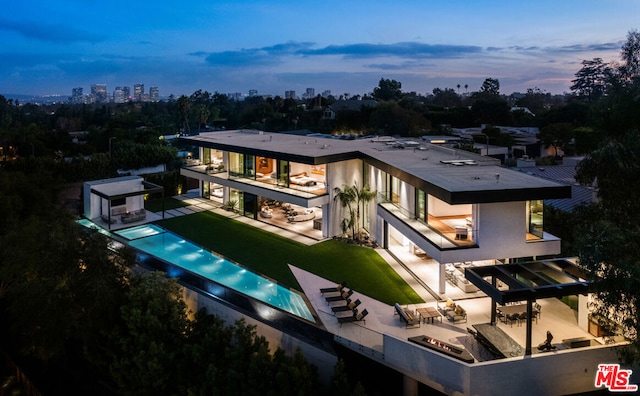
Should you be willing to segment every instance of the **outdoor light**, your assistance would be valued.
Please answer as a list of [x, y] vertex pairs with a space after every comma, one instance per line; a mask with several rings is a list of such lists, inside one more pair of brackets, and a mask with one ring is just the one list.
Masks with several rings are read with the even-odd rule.
[[496, 183], [497, 183], [499, 182], [500, 174], [498, 173], [495, 174]]

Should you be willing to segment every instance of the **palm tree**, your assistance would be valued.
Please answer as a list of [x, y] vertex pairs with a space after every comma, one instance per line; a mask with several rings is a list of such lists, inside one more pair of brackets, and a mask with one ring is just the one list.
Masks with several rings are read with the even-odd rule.
[[377, 191], [371, 191], [369, 186], [370, 185], [366, 184], [359, 190], [357, 183], [354, 182], [354, 189], [356, 204], [356, 233], [360, 238], [360, 206], [362, 205], [363, 213], [366, 204], [374, 199], [377, 195]]
[[348, 217], [344, 218], [341, 224], [344, 234], [347, 229], [351, 229], [353, 240], [360, 239], [360, 233], [361, 205], [364, 212], [364, 205], [374, 199], [377, 193], [376, 191], [371, 191], [368, 184], [365, 184], [361, 189], [355, 181], [353, 186], [345, 185], [341, 188], [337, 187], [333, 190], [335, 194], [334, 199], [340, 202], [342, 208], [348, 208]]
[[459, 91], [461, 86], [460, 84], [457, 84], [458, 95], [459, 95]]
[[348, 208], [348, 217], [344, 218], [341, 224], [343, 232], [345, 234], [347, 229], [352, 229], [352, 238], [355, 239], [355, 229], [354, 225], [356, 217], [356, 214], [353, 208], [353, 205], [356, 201], [356, 195], [353, 187], [345, 184], [342, 189], [339, 187], [335, 187], [334, 190], [335, 195], [334, 197], [334, 201], [336, 200], [340, 202], [340, 204], [343, 209]]

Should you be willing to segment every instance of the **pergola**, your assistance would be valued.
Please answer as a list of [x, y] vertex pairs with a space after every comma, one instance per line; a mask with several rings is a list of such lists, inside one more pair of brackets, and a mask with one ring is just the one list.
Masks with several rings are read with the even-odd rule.
[[[143, 195], [157, 193], [161, 193], [163, 198], [164, 198], [164, 189], [162, 186], [142, 180], [141, 184], [144, 188], [141, 190], [130, 191], [111, 193], [103, 191], [96, 187], [91, 188], [90, 192], [108, 201], [108, 228], [111, 229], [111, 211], [112, 201], [117, 200], [126, 199], [126, 197], [138, 196]], [[163, 206], [162, 211], [164, 219], [164, 200], [163, 201]]]
[[465, 277], [487, 295], [491, 298], [491, 324], [496, 325], [496, 304], [505, 305], [505, 303], [526, 301], [527, 317], [525, 355], [531, 355], [532, 325], [532, 303], [538, 299], [563, 297], [568, 295], [587, 294], [590, 290], [591, 282], [586, 280], [583, 270], [569, 260], [563, 259], [548, 260], [509, 264], [474, 267], [465, 268]]

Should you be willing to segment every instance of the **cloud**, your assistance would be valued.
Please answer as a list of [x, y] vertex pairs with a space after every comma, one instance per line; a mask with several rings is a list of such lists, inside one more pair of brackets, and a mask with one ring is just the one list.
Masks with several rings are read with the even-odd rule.
[[315, 44], [311, 42], [299, 42], [291, 41], [258, 48], [250, 48], [217, 52], [208, 52], [200, 51], [191, 53], [190, 55], [204, 58], [207, 64], [220, 67], [231, 66], [238, 68], [243, 67], [253, 67], [257, 65], [270, 66], [279, 64], [292, 59], [308, 59], [330, 57], [337, 57], [346, 60], [367, 59], [371, 61], [384, 58], [385, 62], [373, 62], [362, 66], [368, 68], [384, 70], [399, 70], [404, 67], [419, 65], [415, 64], [388, 62], [389, 58], [408, 61], [464, 59], [475, 58], [490, 54], [501, 55], [507, 53], [538, 56], [542, 54], [578, 53], [605, 52], [620, 49], [620, 43], [580, 44], [554, 47], [524, 46], [515, 46], [501, 47], [491, 46], [485, 47], [469, 45], [428, 44], [417, 42], [402, 42], [387, 44], [358, 43], [341, 45], [330, 45], [315, 49]]
[[[292, 42], [276, 44], [269, 46], [259, 48], [243, 49], [232, 51], [228, 51], [209, 53], [205, 56], [205, 60], [208, 64], [216, 66], [232, 66], [236, 67], [260, 65], [267, 65], [276, 64], [285, 56], [299, 55], [301, 51], [315, 44], [305, 42]], [[202, 56], [203, 52], [199, 51], [191, 54], [197, 56]]]
[[[320, 48], [313, 48], [315, 44], [311, 42], [297, 42], [291, 41], [264, 47], [207, 53], [200, 51], [194, 52], [189, 55], [204, 57], [207, 63], [214, 66], [233, 66], [238, 67], [260, 65], [273, 65], [292, 57], [299, 57], [306, 58], [315, 57], [340, 56], [344, 59], [373, 59], [383, 57], [392, 57], [410, 59], [448, 59], [466, 56], [472, 54], [477, 54], [483, 51], [482, 47], [474, 46], [448, 45], [433, 45], [414, 42], [405, 42], [390, 44], [373, 44], [363, 43], [343, 45], [331, 45]], [[392, 67], [389, 65], [379, 64], [379, 68]]]
[[374, 57], [389, 56], [414, 59], [419, 58], [451, 58], [480, 53], [483, 49], [478, 46], [448, 45], [436, 44], [434, 45], [415, 42], [401, 42], [392, 44], [371, 44], [365, 43], [342, 45], [332, 45], [316, 50], [311, 49], [300, 51], [300, 54], [307, 55], [341, 55], [347, 58], [369, 58]]
[[103, 41], [105, 36], [94, 34], [83, 30], [77, 29], [65, 24], [49, 24], [36, 21], [23, 20], [18, 21], [0, 18], [0, 30], [10, 31], [21, 35], [26, 38], [45, 42], [65, 44], [80, 42], [88, 42], [93, 43]]

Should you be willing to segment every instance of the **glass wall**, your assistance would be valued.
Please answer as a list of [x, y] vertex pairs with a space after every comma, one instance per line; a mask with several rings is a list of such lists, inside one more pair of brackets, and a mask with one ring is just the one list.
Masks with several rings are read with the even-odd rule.
[[231, 152], [229, 154], [229, 175], [238, 177], [244, 175], [244, 158], [243, 154]]
[[528, 232], [540, 238], [543, 238], [543, 200], [533, 200], [527, 202], [528, 210]]
[[289, 162], [285, 160], [278, 160], [278, 169], [277, 171], [278, 185], [284, 187], [288, 187], [289, 183]]
[[245, 177], [254, 178], [255, 176], [255, 156], [246, 154], [243, 155], [244, 163], [244, 170], [243, 174]]
[[391, 177], [391, 202], [395, 204], [399, 204], [400, 202], [400, 179], [399, 179], [395, 177]]
[[426, 193], [420, 189], [416, 189], [416, 201], [415, 218], [421, 220], [426, 223], [427, 221], [427, 206]]

